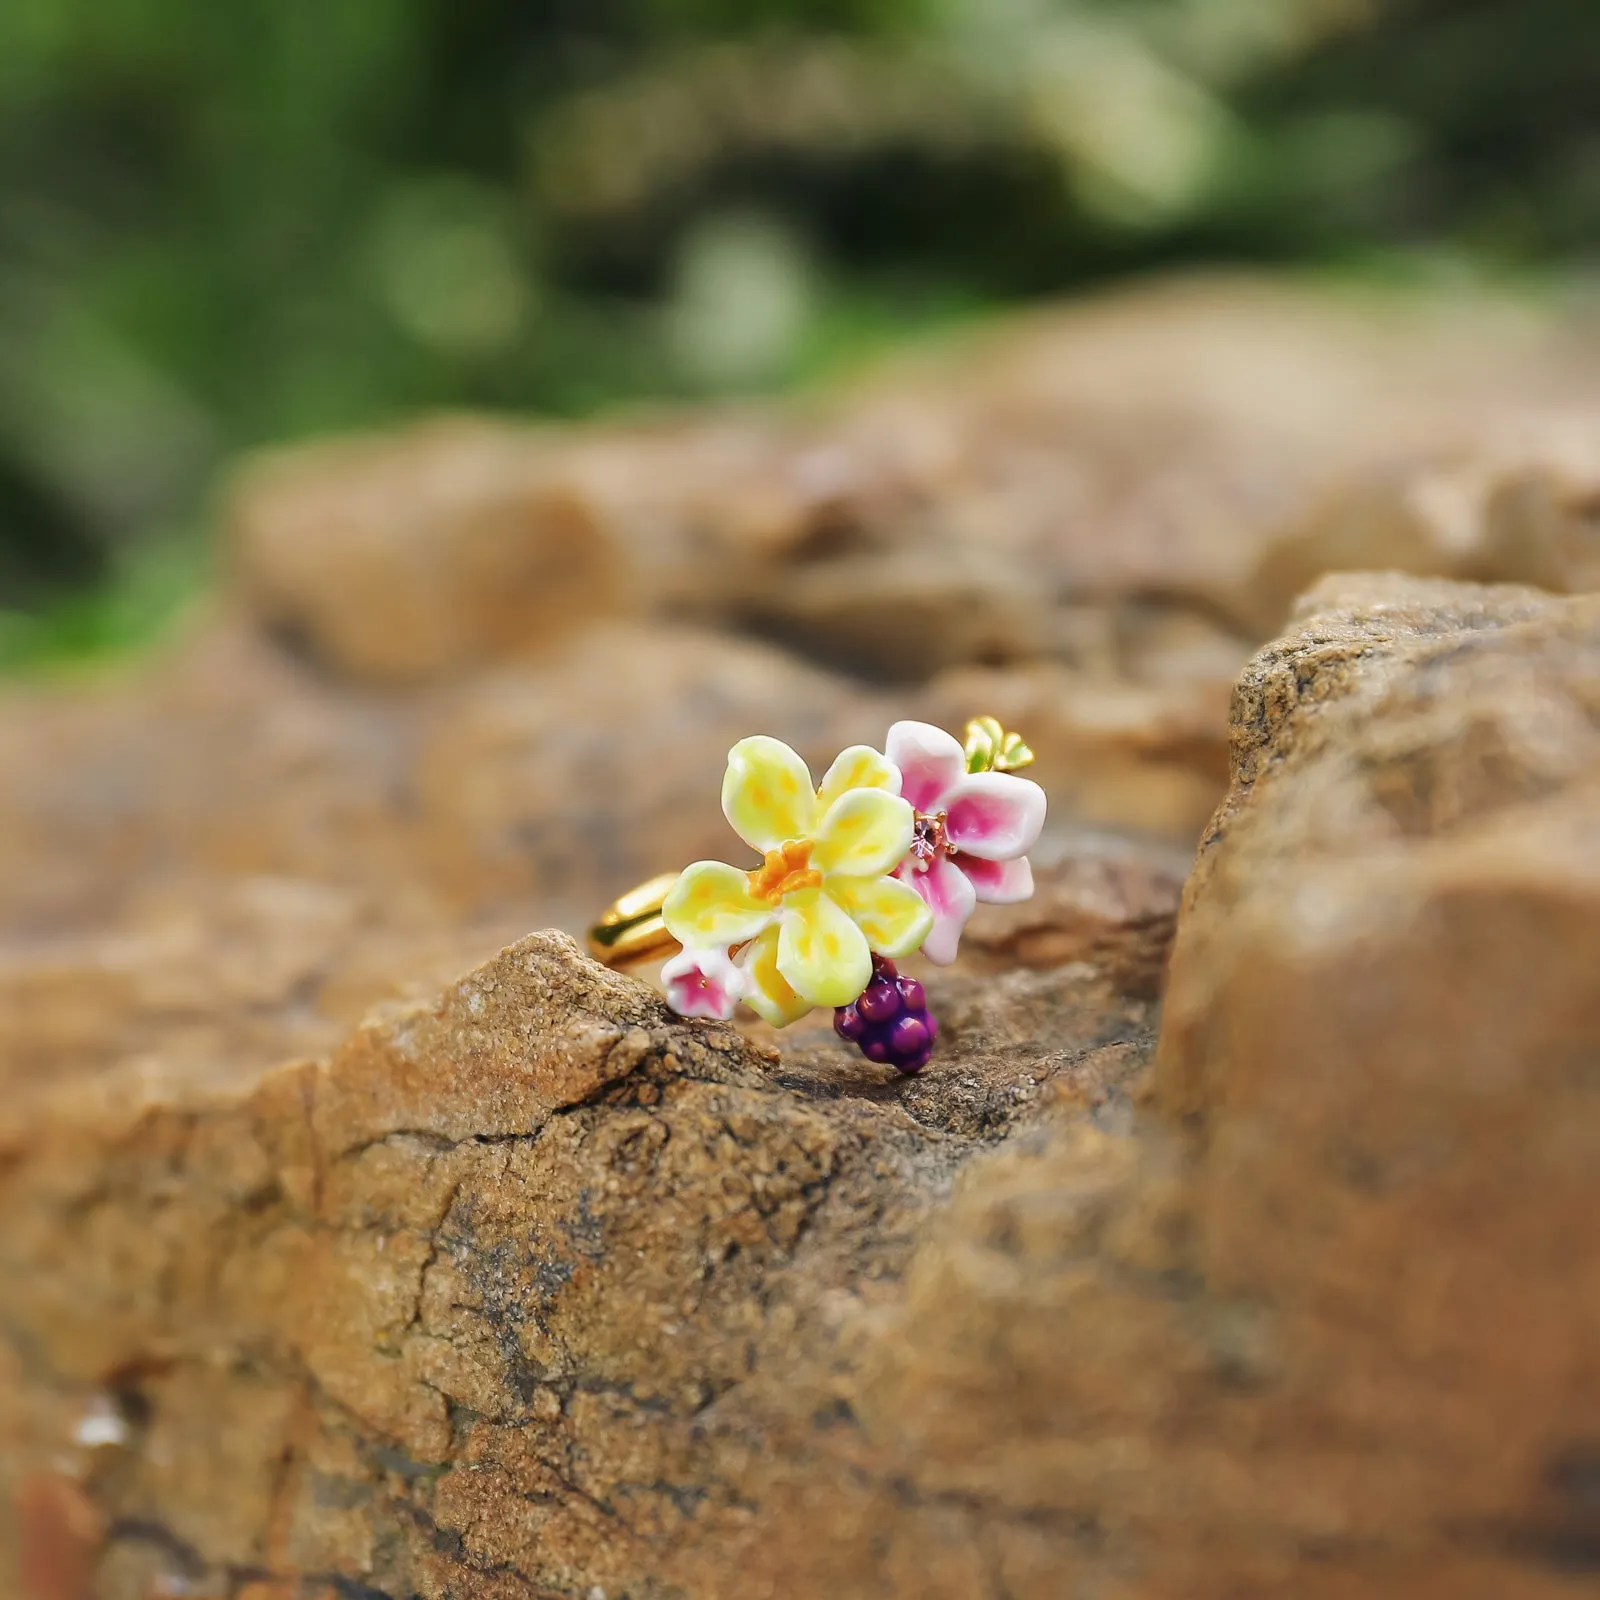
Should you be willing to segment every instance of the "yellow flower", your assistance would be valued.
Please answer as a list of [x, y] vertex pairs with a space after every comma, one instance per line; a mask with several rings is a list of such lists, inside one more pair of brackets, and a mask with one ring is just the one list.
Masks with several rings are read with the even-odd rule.
[[731, 751], [721, 797], [725, 814], [741, 838], [764, 858], [749, 872], [708, 860], [687, 867], [667, 897], [662, 913], [668, 931], [687, 948], [746, 946], [738, 961], [748, 980], [746, 1003], [778, 1027], [793, 1021], [814, 1006], [834, 1007], [855, 1001], [870, 980], [872, 951], [896, 959], [917, 950], [932, 924], [931, 912], [914, 889], [890, 876], [910, 848], [914, 827], [913, 808], [899, 796], [900, 774], [882, 755], [866, 746], [851, 747], [835, 760], [818, 789], [800, 756], [779, 740], [760, 735], [740, 741]]

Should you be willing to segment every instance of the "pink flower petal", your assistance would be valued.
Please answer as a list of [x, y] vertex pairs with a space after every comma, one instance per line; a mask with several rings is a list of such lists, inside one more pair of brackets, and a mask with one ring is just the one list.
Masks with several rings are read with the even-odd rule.
[[745, 978], [722, 949], [697, 949], [686, 947], [662, 967], [662, 979], [669, 1005], [679, 1016], [729, 1021], [745, 989]]
[[972, 884], [950, 858], [938, 858], [925, 872], [903, 867], [898, 875], [918, 891], [933, 912], [933, 926], [921, 947], [921, 953], [937, 964], [945, 965], [955, 960], [962, 931], [976, 903], [976, 895]]
[[970, 879], [979, 903], [1008, 904], [1029, 900], [1034, 892], [1034, 882], [1030, 864], [1026, 856], [1004, 861], [992, 861], [969, 855], [958, 855], [953, 862]]
[[949, 733], [930, 724], [902, 720], [890, 727], [885, 744], [886, 759], [901, 773], [901, 794], [917, 811], [932, 814], [943, 808], [945, 796], [962, 778], [966, 772], [965, 754], [959, 742]]
[[993, 771], [965, 776], [945, 799], [947, 835], [952, 845], [964, 853], [990, 860], [1007, 860], [1026, 854], [1036, 842], [1045, 818], [1046, 802], [1045, 792], [1033, 781]]

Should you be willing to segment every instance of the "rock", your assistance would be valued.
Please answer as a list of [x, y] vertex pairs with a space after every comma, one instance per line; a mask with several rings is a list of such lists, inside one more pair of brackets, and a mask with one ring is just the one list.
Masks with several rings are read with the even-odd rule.
[[1549, 1593], [1600, 1557], [1600, 1527], [1585, 1489], [1600, 1431], [1600, 1264], [1590, 1223], [1600, 1202], [1600, 1135], [1595, 1066], [1600, 1030], [1600, 836], [1600, 599], [1555, 600], [1530, 590], [1357, 577], [1328, 580], [1303, 601], [1296, 626], [1251, 663], [1234, 698], [1234, 782], [1201, 847], [1174, 948], [1156, 1083], [1156, 1103], [1196, 1141], [1191, 1213], [1196, 1270], [1259, 1328], [1265, 1367], [1247, 1377], [1235, 1420], [1269, 1440], [1237, 1483], [1258, 1519], [1275, 1500], [1286, 1539], [1317, 1542], [1323, 1564], [1423, 1592]]
[[806, 404], [521, 429], [458, 419], [375, 439], [282, 452], [244, 473], [230, 502], [232, 593], [246, 614], [346, 681], [421, 682], [560, 655], [576, 630], [643, 621], [760, 637], [833, 673], [897, 688], [898, 706], [947, 721], [1015, 706], [1063, 814], [1192, 840], [1226, 784], [1226, 697], [1251, 648], [1281, 626], [1295, 593], [1329, 569], [1375, 566], [1579, 590], [1595, 582], [1591, 402], [1600, 346], [1580, 324], [1557, 325], [1496, 301], [1432, 307], [1221, 280], [1155, 286], [1005, 323], [898, 362]]
[[1008, 669], [961, 668], [942, 674], [928, 688], [922, 702], [924, 717], [942, 726], [961, 727], [971, 715], [995, 714], [1005, 726], [1024, 729], [1038, 759], [1033, 775], [1049, 792], [1054, 814], [1084, 823], [1187, 841], [1195, 838], [1214, 808], [1227, 776], [1226, 716], [1231, 677], [1199, 671], [1194, 677], [1140, 678], [1083, 672], [1048, 662]]
[[1112, 976], [1120, 990], [1157, 999], [1161, 992], [1187, 860], [1176, 851], [1114, 835], [1051, 832], [1032, 855], [1035, 889], [1032, 899], [1015, 905], [979, 907], [964, 934], [960, 959], [963, 970], [1003, 973], [1018, 967], [1043, 971], [1083, 962]]
[[[676, 1022], [647, 986], [593, 966], [561, 935], [533, 935], [427, 1001], [367, 1023], [326, 1060], [168, 1084], [141, 1103], [108, 1091], [64, 1105], [35, 1097], [1, 1145], [3, 1312], [17, 1366], [0, 1370], [0, 1488], [21, 1515], [35, 1463], [50, 1463], [103, 1521], [95, 1594], [115, 1600], [178, 1582], [192, 1595], [221, 1595], [251, 1581], [273, 1594], [811, 1594], [829, 1578], [886, 1592], [961, 1593], [955, 1582], [916, 1541], [931, 1516], [862, 1429], [867, 1366], [923, 1221], [942, 1204], [954, 1172], [1041, 1110], [1072, 1123], [1120, 1103], [1149, 1046], [1149, 1007], [1093, 969], [940, 980], [951, 1040], [943, 1074], [894, 1085], [836, 1040], [776, 1057], [729, 1028]], [[961, 1510], [942, 1538], [969, 1545]]]
[[1530, 583], [1559, 593], [1600, 589], [1600, 454], [1593, 445], [1600, 414], [1589, 408], [1551, 415], [1534, 413], [1458, 441], [1450, 448], [1398, 462], [1356, 477], [1322, 498], [1266, 545], [1242, 590], [1240, 612], [1262, 627], [1274, 627], [1286, 614], [1292, 598], [1327, 571], [1382, 567], [1419, 575]]
[[729, 747], [752, 731], [768, 731], [791, 742], [820, 776], [837, 751], [855, 742], [880, 743], [896, 714], [892, 699], [751, 641], [657, 626], [616, 625], [591, 630], [539, 673], [512, 669], [479, 678], [432, 708], [422, 727], [414, 772], [415, 797], [435, 870], [450, 890], [480, 906], [535, 905], [583, 924], [619, 891], [649, 876], [740, 848], [717, 801]]
[[[248, 473], [233, 503], [230, 588], [188, 640], [126, 679], [6, 691], [0, 710], [0, 1507], [0, 1574], [45, 1599], [204, 1596], [933, 1597], [1556, 1594], [1595, 1561], [1595, 1213], [1596, 601], [1349, 574], [1319, 586], [1285, 637], [1245, 665], [1306, 579], [1351, 561], [1581, 590], [1593, 584], [1592, 340], [1479, 302], [1439, 314], [1218, 282], [1150, 290], [983, 333], [810, 406], [525, 430], [460, 422], [276, 459]], [[1026, 732], [1053, 805], [1031, 904], [979, 909], [957, 967], [927, 974], [943, 1047], [924, 1077], [889, 1083], [815, 1019], [786, 1033], [675, 1023], [645, 985], [595, 969], [564, 938], [634, 880], [736, 846], [715, 804], [725, 750], [753, 730], [789, 738], [815, 763], [911, 714], [953, 727], [985, 711]], [[1157, 1065], [1152, 1034], [1175, 921], [1178, 933]], [[1188, 844], [1204, 839], [1177, 914]]]
[[400, 682], [440, 676], [473, 664], [545, 648], [615, 608], [620, 581], [617, 550], [591, 507], [548, 471], [539, 451], [514, 429], [457, 420], [412, 428], [396, 437], [322, 444], [262, 459], [236, 484], [232, 557], [237, 581], [259, 619], [323, 662], [357, 678]]
[[[230, 539], [245, 605], [355, 676], [420, 676], [534, 647], [575, 618], [620, 609], [757, 632], [837, 669], [912, 684], [948, 668], [1053, 660], [1082, 670], [1110, 636], [1140, 632], [1152, 609], [1210, 629], [1223, 644], [1220, 681], [1230, 681], [1253, 645], [1281, 624], [1294, 593], [1330, 567], [1379, 564], [1466, 575], [1547, 576], [1586, 584], [1589, 558], [1485, 554], [1464, 564], [1430, 524], [1408, 513], [1409, 483], [1445, 462], [1473, 471], [1521, 427], [1535, 456], [1555, 449], [1543, 427], [1579, 437], [1600, 353], [1592, 328], [1544, 320], [1500, 300], [1424, 305], [1219, 279], [1152, 286], [1021, 319], [902, 361], [806, 406], [523, 431], [457, 422], [362, 445], [311, 447], [246, 476], [235, 498]], [[1549, 521], [1552, 503], [1544, 485], [1512, 520]], [[1566, 548], [1568, 533], [1545, 532], [1538, 541]]]
[[716, 801], [727, 748], [755, 728], [789, 737], [819, 768], [854, 739], [880, 739], [895, 713], [886, 701], [759, 644], [678, 630], [616, 623], [587, 631], [538, 664], [508, 664], [405, 699], [334, 684], [250, 634], [222, 625], [130, 682], [20, 694], [0, 704], [0, 759], [8, 776], [0, 833], [0, 1085], [42, 1073], [59, 1082], [117, 1062], [211, 1061], [237, 1068], [326, 1051], [378, 1000], [423, 994], [543, 920], [581, 930], [614, 895], [640, 879], [696, 858], [739, 850]]
[[0, 1563], [16, 1560], [21, 1516], [46, 1501], [51, 1573], [93, 1562], [97, 1600], [181, 1589], [195, 1596], [807, 1596], [1218, 1599], [1246, 1594], [1562, 1597], [1600, 1555], [1593, 1505], [1600, 1308], [1600, 1119], [1594, 1112], [1600, 934], [1600, 599], [1357, 576], [1325, 584], [1245, 673], [1234, 702], [1232, 782], [1185, 891], [1155, 1065], [1151, 993], [1177, 891], [1169, 852], [1059, 831], [1042, 852], [1037, 904], [984, 910], [959, 967], [927, 973], [942, 1049], [922, 1078], [890, 1082], [816, 1023], [779, 1035], [672, 1019], [649, 987], [592, 965], [560, 934], [527, 937], [422, 1001], [389, 1002], [329, 1052], [279, 1065], [183, 1061], [163, 1076], [112, 1065], [66, 1094], [37, 1077], [15, 1081], [0, 1142], [0, 1493], [11, 1507]]
[[80, 1484], [66, 1474], [46, 1472], [24, 1481], [16, 1494], [15, 1507], [19, 1530], [18, 1582], [28, 1600], [80, 1600], [90, 1588], [106, 1531], [99, 1512]]
[[[1226, 699], [1251, 648], [1281, 624], [1295, 593], [1330, 568], [1374, 565], [1581, 590], [1594, 581], [1590, 401], [1600, 349], [1589, 333], [1486, 300], [1447, 309], [1218, 280], [1157, 286], [1003, 324], [905, 359], [809, 403], [524, 429], [458, 419], [379, 438], [281, 453], [246, 471], [230, 501], [231, 594], [247, 620], [294, 644], [329, 675], [333, 694], [360, 699], [360, 683], [442, 683], [464, 727], [564, 722], [521, 674], [562, 675], [575, 635], [640, 626], [759, 636], [828, 673], [895, 690], [878, 703], [950, 725], [989, 711], [1025, 726], [1061, 816], [1191, 841], [1226, 786]], [[517, 807], [464, 760], [471, 750], [446, 734], [431, 742], [455, 775], [428, 783], [447, 809], [463, 774], [487, 814]], [[625, 652], [576, 694], [636, 687]], [[564, 823], [540, 849], [547, 864], [587, 850]], [[501, 689], [459, 687], [503, 668]]]
[[[1250, 856], [1231, 847], [1235, 818], [1254, 804], [1259, 786], [1293, 785], [1306, 802], [1300, 809], [1267, 806], [1251, 832], [1263, 857], [1298, 863], [1318, 889], [1305, 895], [1308, 914], [1325, 886], [1317, 871], [1327, 860], [1336, 879], [1357, 850], [1370, 851], [1373, 871], [1386, 878], [1437, 859], [1447, 837], [1454, 845], [1524, 804], [1580, 789], [1600, 763], [1600, 744], [1589, 713], [1598, 691], [1590, 657], [1597, 599], [1558, 601], [1529, 588], [1489, 587], [1356, 574], [1331, 577], [1303, 598], [1294, 631], [1258, 655], [1236, 688], [1232, 716], [1233, 783], [1203, 842], [1185, 895], [1208, 900], [1230, 917], [1245, 915], [1252, 893], [1284, 891], [1283, 873], [1256, 874]], [[1180, 942], [1169, 1014], [1169, 1040], [1176, 1037], [1185, 985], [1202, 989], [1201, 968]], [[1315, 763], [1318, 786], [1305, 783], [1300, 770]], [[1197, 940], [1209, 961], [1222, 942]], [[1411, 853], [1410, 841], [1426, 841], [1427, 852]], [[1305, 938], [1321, 919], [1308, 916]]]

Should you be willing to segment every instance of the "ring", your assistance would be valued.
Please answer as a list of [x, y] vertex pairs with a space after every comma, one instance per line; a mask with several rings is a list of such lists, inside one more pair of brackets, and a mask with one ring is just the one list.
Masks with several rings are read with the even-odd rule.
[[721, 791], [722, 810], [735, 832], [761, 859], [752, 869], [707, 860], [653, 878], [618, 898], [588, 932], [589, 952], [612, 968], [665, 959], [661, 977], [669, 1005], [680, 1016], [729, 1020], [741, 1002], [780, 1029], [822, 1006], [835, 1010], [835, 1030], [870, 1059], [911, 1075], [927, 1063], [938, 1031], [920, 982], [899, 973], [896, 962], [918, 952], [940, 966], [954, 961], [964, 926], [976, 903], [1014, 903], [1031, 897], [1033, 882], [1028, 856], [1045, 822], [1046, 796], [1038, 784], [1015, 774], [1035, 759], [1025, 742], [990, 716], [968, 722], [964, 742], [930, 724], [903, 720], [890, 727], [882, 753], [867, 745], [850, 746], [835, 759], [818, 785], [796, 751], [764, 734], [743, 739], [731, 749]]

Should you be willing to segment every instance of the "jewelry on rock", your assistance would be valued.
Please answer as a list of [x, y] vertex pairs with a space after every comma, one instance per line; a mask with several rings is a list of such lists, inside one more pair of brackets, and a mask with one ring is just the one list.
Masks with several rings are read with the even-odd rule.
[[890, 727], [883, 752], [858, 744], [839, 754], [818, 786], [796, 751], [762, 734], [742, 740], [731, 749], [722, 787], [722, 810], [738, 836], [762, 858], [749, 870], [710, 860], [652, 878], [618, 899], [589, 931], [589, 950], [613, 968], [667, 958], [660, 974], [669, 1005], [682, 1016], [728, 1020], [741, 1002], [779, 1028], [820, 1007], [834, 1008], [836, 1031], [871, 1059], [910, 1075], [925, 1066], [938, 1031], [919, 981], [899, 974], [896, 962], [918, 952], [939, 965], [954, 961], [963, 929], [976, 904], [1025, 901], [1034, 890], [1027, 854], [1040, 835], [1047, 807], [1043, 789], [1015, 773], [1035, 759], [1021, 737], [987, 716], [968, 723], [964, 744], [933, 725], [903, 720]]

